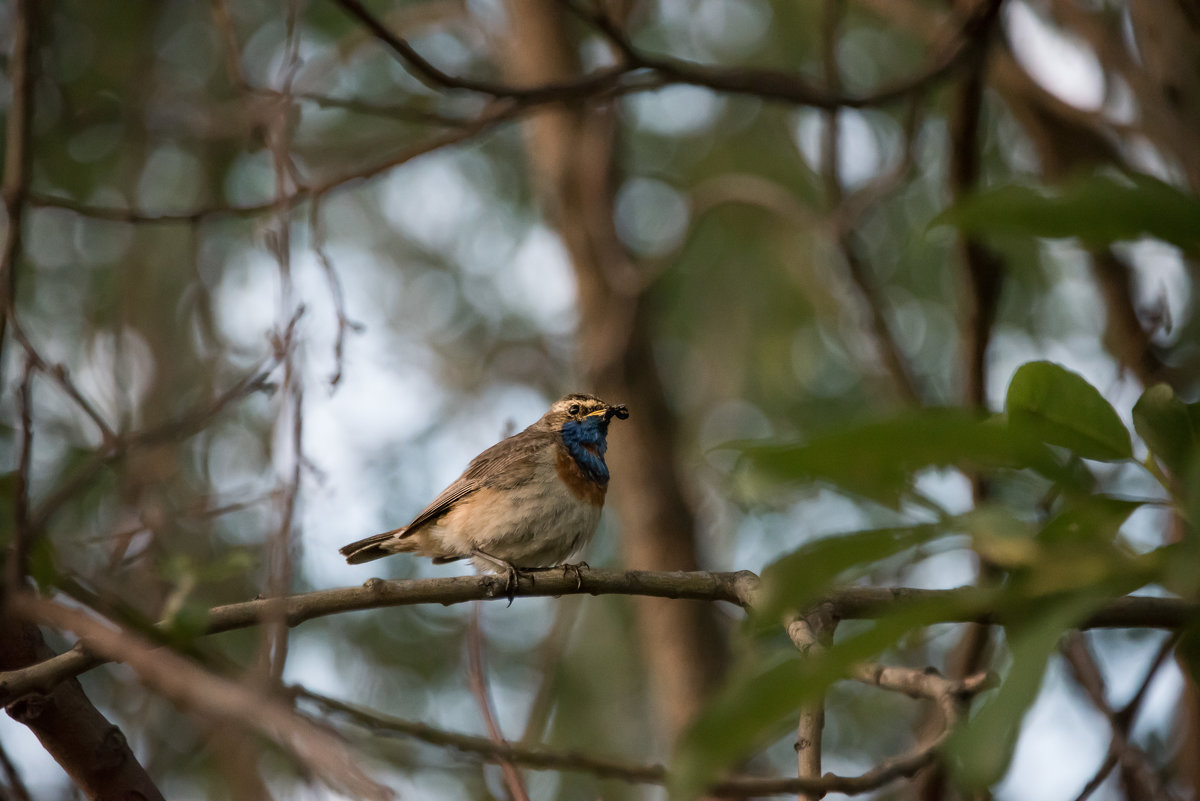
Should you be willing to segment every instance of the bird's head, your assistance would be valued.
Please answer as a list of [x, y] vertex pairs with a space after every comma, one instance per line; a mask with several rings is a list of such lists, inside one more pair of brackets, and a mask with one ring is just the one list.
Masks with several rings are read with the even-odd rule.
[[609, 421], [614, 417], [624, 419], [629, 416], [625, 405], [611, 405], [594, 396], [586, 394], [570, 394], [555, 402], [539, 423], [558, 433], [566, 450], [586, 477], [603, 487], [609, 479], [609, 471], [604, 459], [607, 446], [606, 439]]
[[541, 422], [548, 427], [560, 431], [566, 428], [583, 427], [606, 432], [608, 423], [614, 417], [625, 420], [628, 416], [628, 409], [623, 405], [611, 405], [593, 395], [577, 393], [567, 395], [555, 402], [543, 417]]

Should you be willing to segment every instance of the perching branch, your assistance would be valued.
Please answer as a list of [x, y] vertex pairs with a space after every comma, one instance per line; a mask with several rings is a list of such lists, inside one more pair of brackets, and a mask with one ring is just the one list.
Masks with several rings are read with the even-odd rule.
[[[292, 627], [317, 618], [354, 611], [434, 603], [446, 605], [478, 600], [508, 600], [505, 577], [486, 575], [392, 581], [370, 579], [362, 586], [315, 591], [276, 599], [259, 599], [210, 609], [205, 635], [257, 626], [272, 615], [274, 606], [281, 603], [287, 624]], [[554, 597], [573, 594], [594, 595], [611, 594], [725, 602], [744, 607], [753, 606], [760, 579], [750, 570], [726, 573], [629, 571], [582, 569], [577, 582], [575, 574], [552, 569], [536, 575], [535, 582], [523, 577], [514, 593], [516, 597]], [[954, 600], [974, 590], [970, 587], [948, 590], [854, 587], [836, 591], [815, 604], [837, 619], [876, 619], [895, 611], [898, 604], [946, 599], [948, 612], [942, 622], [1002, 623], [1004, 617], [992, 614], [964, 615]], [[1200, 612], [1200, 604], [1171, 598], [1144, 596], [1126, 596], [1110, 601], [1085, 620], [1079, 628], [1154, 628], [1176, 630], [1188, 625]], [[45, 691], [61, 681], [107, 662], [83, 645], [26, 669], [0, 673], [0, 705], [29, 692]]]

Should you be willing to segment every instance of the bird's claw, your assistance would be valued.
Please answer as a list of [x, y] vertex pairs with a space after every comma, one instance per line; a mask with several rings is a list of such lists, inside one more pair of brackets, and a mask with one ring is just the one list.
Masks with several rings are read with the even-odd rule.
[[508, 563], [505, 570], [505, 594], [508, 600], [507, 606], [510, 608], [515, 598], [516, 592], [519, 586], [519, 572], [515, 565]]
[[529, 580], [531, 587], [535, 585], [534, 569], [528, 568], [521, 568], [511, 563], [506, 563], [504, 571], [505, 573], [505, 594], [508, 599], [507, 607], [511, 607], [514, 599], [519, 588], [519, 581], [523, 577]]
[[590, 565], [585, 561], [581, 561], [577, 563], [565, 563], [561, 565], [563, 572], [564, 580], [569, 574], [574, 576], [576, 585], [575, 589], [579, 591], [582, 587], [582, 575], [581, 571], [584, 569], [590, 569]]

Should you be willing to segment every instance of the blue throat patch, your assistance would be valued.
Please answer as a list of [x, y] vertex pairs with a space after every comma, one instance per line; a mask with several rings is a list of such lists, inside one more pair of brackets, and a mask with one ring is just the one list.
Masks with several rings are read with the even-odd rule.
[[583, 421], [569, 420], [561, 427], [561, 435], [568, 452], [579, 466], [586, 477], [599, 483], [606, 483], [609, 479], [609, 471], [604, 459], [608, 421], [598, 418], [587, 418]]

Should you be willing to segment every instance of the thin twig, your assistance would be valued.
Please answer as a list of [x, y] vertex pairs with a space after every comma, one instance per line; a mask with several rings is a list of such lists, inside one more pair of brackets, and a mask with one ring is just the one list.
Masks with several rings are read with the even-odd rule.
[[15, 313], [10, 321], [13, 340], [21, 346], [26, 358], [34, 368], [51, 378], [68, 397], [77, 405], [99, 430], [103, 444], [110, 444], [115, 438], [115, 433], [103, 416], [87, 398], [73, 381], [65, 365], [58, 363], [52, 363], [45, 359], [26, 333]]
[[541, 741], [554, 707], [557, 669], [580, 611], [581, 607], [576, 599], [564, 599], [564, 601], [555, 605], [555, 616], [550, 628], [539, 648], [537, 673], [540, 677], [540, 683], [529, 706], [529, 710], [521, 742], [531, 744]]
[[[797, 729], [797, 738], [794, 746], [797, 757], [797, 777], [803, 779], [818, 779], [822, 774], [823, 731], [825, 720], [825, 700], [823, 692], [800, 708]], [[833, 620], [819, 616], [813, 616], [808, 618], [798, 617], [787, 624], [787, 632], [804, 659], [819, 659], [826, 652], [825, 644], [832, 637]], [[798, 801], [819, 801], [822, 794], [802, 792], [798, 795]]]
[[30, 529], [34, 532], [42, 532], [54, 514], [86, 487], [104, 467], [122, 458], [131, 451], [169, 441], [179, 441], [201, 431], [217, 416], [233, 403], [252, 394], [270, 389], [269, 377], [279, 362], [279, 354], [273, 354], [215, 398], [161, 424], [136, 432], [120, 434], [97, 450], [63, 482], [34, 508], [30, 517]]
[[32, 622], [75, 633], [95, 652], [109, 659], [119, 659], [133, 670], [144, 685], [176, 704], [210, 718], [232, 723], [263, 735], [287, 749], [299, 763], [329, 784], [352, 795], [380, 801], [392, 801], [393, 793], [364, 774], [342, 739], [299, 715], [281, 700], [246, 685], [217, 676], [169, 650], [157, 648], [139, 636], [126, 630], [113, 628], [78, 610], [50, 601], [23, 594], [12, 599], [11, 609]]
[[33, 441], [32, 394], [32, 383], [35, 370], [33, 361], [27, 357], [18, 391], [18, 410], [20, 418], [19, 450], [14, 492], [14, 527], [11, 557], [8, 561], [8, 572], [5, 583], [9, 591], [17, 592], [23, 587], [28, 570], [28, 560], [36, 530], [30, 524], [30, 490]]
[[[965, 401], [970, 407], [985, 408], [987, 401], [986, 372], [986, 354], [998, 305], [1004, 266], [998, 256], [976, 239], [961, 236], [960, 241], [967, 297], [963, 324]], [[958, 200], [974, 189], [980, 170], [980, 128], [985, 85], [986, 51], [982, 49], [975, 52], [962, 84], [958, 87], [950, 119], [951, 150], [950, 154], [949, 187], [952, 198]]]
[[[899, 344], [890, 321], [884, 297], [871, 274], [852, 226], [854, 219], [843, 214], [841, 210], [846, 200], [846, 193], [840, 168], [841, 154], [841, 129], [839, 108], [823, 111], [821, 159], [821, 172], [827, 203], [835, 220], [833, 237], [851, 280], [869, 314], [870, 326], [879, 358], [898, 392], [906, 403], [919, 405], [921, 399], [912, 370]], [[838, 35], [845, 11], [844, 0], [825, 0], [821, 29], [821, 56], [824, 80], [833, 92], [841, 92], [842, 83], [837, 56]]]
[[[460, 115], [456, 116], [397, 103], [383, 104], [355, 98], [337, 97], [318, 92], [296, 90], [291, 96], [296, 100], [311, 103], [321, 108], [337, 109], [357, 114], [419, 124], [452, 128], [470, 124], [471, 118]], [[251, 87], [249, 91], [269, 97], [275, 94], [274, 90], [264, 87]]]
[[[279, 524], [268, 544], [268, 571], [265, 593], [267, 599], [282, 599], [289, 593], [293, 577], [293, 552], [297, 538], [295, 516], [305, 458], [303, 447], [303, 383], [296, 357], [295, 326], [301, 312], [296, 306], [292, 260], [291, 207], [287, 199], [301, 186], [291, 158], [291, 87], [300, 65], [297, 25], [299, 10], [295, 0], [287, 4], [285, 31], [285, 57], [280, 67], [278, 99], [266, 130], [266, 140], [273, 159], [275, 183], [275, 207], [270, 242], [278, 267], [280, 282], [279, 312], [280, 332], [275, 336], [282, 343], [282, 390], [279, 396], [279, 417], [291, 421], [289, 443], [291, 466], [289, 479], [278, 496]], [[263, 627], [263, 656], [272, 686], [281, 683], [288, 652], [289, 636], [283, 605], [278, 603], [270, 620]]]
[[[441, 132], [406, 148], [367, 167], [314, 184], [299, 187], [285, 199], [287, 207], [292, 209], [314, 197], [319, 197], [357, 182], [369, 180], [421, 156], [451, 145], [471, 140], [501, 124], [516, 118], [527, 109], [524, 105], [508, 102], [502, 102], [491, 106], [477, 117], [451, 130]], [[98, 206], [77, 202], [71, 199], [30, 192], [27, 201], [34, 206], [59, 208], [90, 218], [129, 224], [188, 224], [212, 218], [226, 217], [251, 218], [278, 211], [279, 200], [237, 206], [222, 204], [200, 207], [186, 212], [174, 213], [145, 212], [134, 209]]]
[[0, 770], [4, 775], [12, 801], [31, 801], [31, 797], [20, 774], [10, 759], [2, 744], [0, 744]]
[[[376, 734], [399, 734], [441, 747], [451, 748], [494, 762], [508, 761], [533, 770], [562, 770], [582, 772], [606, 779], [615, 779], [631, 783], [661, 785], [667, 783], [668, 773], [663, 765], [627, 763], [570, 751], [558, 751], [539, 746], [527, 746], [505, 741], [498, 743], [489, 738], [456, 733], [362, 709], [302, 688], [293, 688], [296, 695], [312, 700], [327, 710], [346, 716], [354, 723]], [[898, 779], [911, 775], [932, 760], [935, 749], [931, 747], [906, 756], [886, 760], [861, 775], [843, 776], [830, 773], [814, 778], [770, 778], [734, 776], [718, 782], [711, 788], [712, 794], [719, 797], [744, 797], [805, 794], [818, 797], [829, 793], [860, 794], [876, 790]]]
[[32, 123], [37, 71], [38, 23], [38, 3], [34, 0], [16, 0], [12, 7], [11, 49], [7, 64], [11, 98], [6, 115], [7, 120], [3, 176], [0, 180], [0, 192], [7, 216], [6, 235], [0, 258], [0, 365], [3, 364], [7, 330], [11, 318], [15, 317], [18, 265], [22, 250], [23, 218], [29, 191], [32, 156]]
[[[619, 95], [656, 90], [673, 83], [696, 85], [727, 93], [744, 94], [825, 109], [841, 107], [860, 108], [882, 105], [919, 94], [958, 67], [974, 50], [994, 20], [1001, 0], [984, 0], [955, 28], [957, 33], [924, 70], [898, 84], [859, 96], [834, 96], [815, 89], [796, 76], [768, 70], [724, 69], [694, 65], [688, 62], [642, 56], [642, 63], [597, 72], [576, 81], [522, 89], [454, 79], [435, 68], [425, 76], [438, 75], [448, 83], [445, 88], [496, 89], [497, 93], [482, 92], [502, 99], [473, 119], [460, 121], [448, 117], [436, 121], [453, 127], [369, 167], [311, 186], [299, 188], [287, 201], [290, 208], [356, 181], [370, 179], [403, 163], [440, 148], [474, 138], [493, 127], [549, 103], [570, 102], [586, 99], [606, 100]], [[185, 223], [218, 216], [254, 217], [276, 210], [276, 201], [236, 206], [223, 204], [203, 207], [180, 213], [161, 213], [92, 205], [65, 198], [30, 192], [27, 201], [35, 206], [61, 208], [88, 217], [124, 223], [155, 224]], [[344, 6], [353, 6], [373, 21], [363, 23], [398, 52], [412, 48], [391, 33], [355, 0], [334, 0]], [[342, 101], [306, 95], [315, 102], [342, 103], [351, 106], [357, 101]], [[418, 63], [433, 67], [418, 55]], [[360, 110], [371, 112], [367, 104]]]
[[1087, 647], [1082, 642], [1082, 635], [1074, 633], [1069, 638], [1063, 650], [1080, 684], [1109, 721], [1113, 733], [1106, 759], [1076, 797], [1076, 801], [1085, 801], [1101, 786], [1108, 775], [1118, 764], [1126, 764], [1130, 758], [1134, 761], [1132, 778], [1140, 783], [1140, 789], [1149, 792], [1155, 798], [1163, 789], [1158, 783], [1147, 754], [1129, 743], [1128, 739], [1138, 712], [1152, 682], [1158, 671], [1173, 651], [1178, 641], [1178, 634], [1172, 634], [1166, 638], [1151, 661], [1139, 686], [1125, 706], [1115, 711], [1109, 706], [1098, 668], [1088, 652], [1084, 651], [1085, 659], [1080, 659], [1080, 649]]
[[320, 210], [320, 197], [314, 197], [309, 207], [309, 228], [310, 246], [325, 275], [335, 311], [337, 328], [334, 347], [335, 368], [329, 379], [331, 391], [336, 390], [343, 376], [344, 362], [344, 349], [347, 332], [362, 332], [365, 328], [362, 323], [350, 319], [346, 312], [345, 292], [341, 279], [329, 256], [326, 248]]
[[224, 60], [227, 76], [236, 89], [244, 92], [249, 91], [250, 86], [242, 64], [242, 53], [233, 18], [229, 5], [229, 0], [211, 0], [213, 22], [221, 36], [224, 46], [223, 50]]
[[[495, 719], [493, 703], [486, 683], [483, 650], [483, 636], [480, 623], [482, 606], [477, 601], [473, 606], [467, 639], [468, 661], [468, 683], [484, 721], [490, 740], [499, 747], [504, 748], [507, 744]], [[529, 797], [523, 780], [514, 763], [501, 757], [500, 766], [508, 790], [513, 801], [529, 801]]]
[[964, 63], [971, 56], [996, 19], [1002, 0], [986, 0], [971, 9], [949, 38], [947, 44], [916, 74], [862, 95], [847, 95], [813, 85], [798, 75], [775, 70], [747, 68], [718, 68], [663, 56], [653, 56], [637, 50], [622, 32], [603, 16], [584, 12], [621, 54], [624, 60], [620, 66], [600, 69], [578, 78], [531, 87], [517, 87], [491, 81], [449, 75], [419, 54], [406, 40], [394, 33], [357, 0], [333, 0], [398, 57], [418, 80], [434, 90], [462, 90], [492, 97], [512, 99], [528, 104], [578, 100], [602, 94], [654, 90], [676, 82], [725, 92], [828, 109], [839, 107], [858, 108], [883, 105], [920, 93]]

